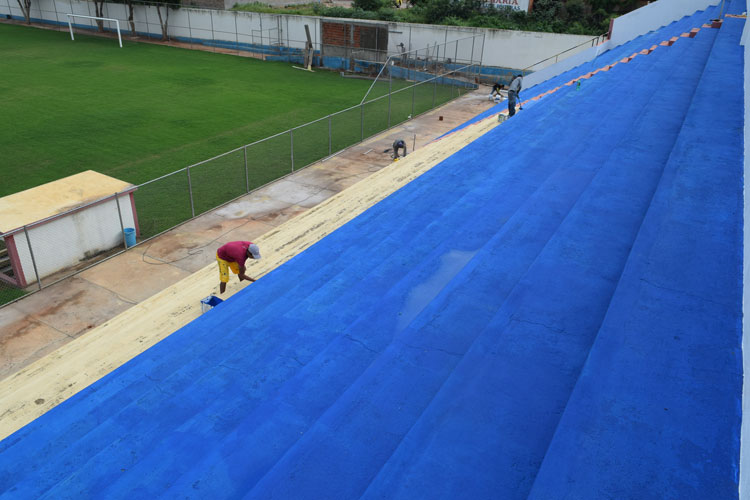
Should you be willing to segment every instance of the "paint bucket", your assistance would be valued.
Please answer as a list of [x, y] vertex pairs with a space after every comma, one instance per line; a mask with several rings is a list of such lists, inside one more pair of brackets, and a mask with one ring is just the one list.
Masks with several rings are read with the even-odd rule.
[[201, 300], [201, 307], [202, 313], [204, 313], [220, 304], [224, 301], [217, 297], [212, 295]]
[[123, 232], [125, 237], [126, 248], [129, 248], [136, 245], [136, 236], [135, 229], [133, 228], [124, 228]]

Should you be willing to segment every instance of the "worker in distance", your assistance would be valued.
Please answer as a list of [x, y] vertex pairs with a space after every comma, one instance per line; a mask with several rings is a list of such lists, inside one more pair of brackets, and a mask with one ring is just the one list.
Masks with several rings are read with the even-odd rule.
[[229, 270], [238, 275], [239, 281], [247, 280], [253, 282], [257, 280], [246, 275], [246, 270], [245, 263], [248, 257], [257, 260], [261, 258], [259, 247], [255, 244], [249, 241], [234, 241], [222, 245], [217, 251], [216, 257], [220, 274], [220, 293], [224, 294], [229, 277]]

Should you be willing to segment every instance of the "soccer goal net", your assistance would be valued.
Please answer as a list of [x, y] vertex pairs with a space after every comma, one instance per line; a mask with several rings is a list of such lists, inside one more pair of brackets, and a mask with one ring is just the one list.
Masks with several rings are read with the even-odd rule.
[[74, 41], [73, 22], [72, 22], [74, 18], [82, 18], [94, 20], [109, 21], [113, 21], [115, 24], [120, 48], [122, 48], [122, 41], [119, 20], [111, 18], [84, 15], [72, 14], [67, 14], [68, 22], [71, 38]]

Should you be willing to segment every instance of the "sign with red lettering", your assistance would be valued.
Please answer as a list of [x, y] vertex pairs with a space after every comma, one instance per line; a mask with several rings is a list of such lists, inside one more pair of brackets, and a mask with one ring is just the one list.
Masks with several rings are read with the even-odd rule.
[[515, 10], [522, 10], [526, 12], [530, 12], [533, 0], [488, 0], [487, 5], [500, 8], [503, 7], [509, 7]]

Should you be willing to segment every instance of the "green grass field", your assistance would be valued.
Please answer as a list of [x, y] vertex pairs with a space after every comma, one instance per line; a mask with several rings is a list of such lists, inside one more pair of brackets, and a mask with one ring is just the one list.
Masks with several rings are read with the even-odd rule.
[[2, 59], [0, 141], [3, 159], [0, 163], [0, 197], [91, 168], [131, 183], [140, 183], [262, 138], [359, 103], [371, 82], [340, 77], [338, 73], [325, 71], [309, 73], [293, 69], [289, 64], [126, 41], [122, 50], [114, 40], [79, 34], [73, 42], [66, 33], [12, 25], [0, 25], [0, 52]]

